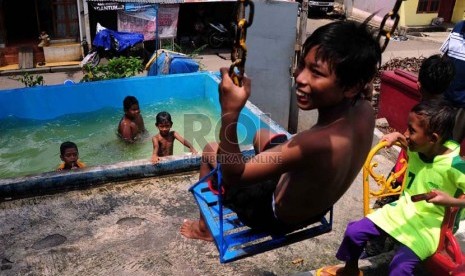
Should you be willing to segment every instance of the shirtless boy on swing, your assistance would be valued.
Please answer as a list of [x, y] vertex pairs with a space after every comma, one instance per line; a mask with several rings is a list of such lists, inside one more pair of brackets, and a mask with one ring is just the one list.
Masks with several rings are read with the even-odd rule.
[[[220, 101], [222, 113], [219, 145], [211, 143], [204, 148], [200, 172], [200, 177], [204, 176], [216, 166], [217, 162], [221, 164], [225, 191], [224, 203], [238, 214], [240, 220], [251, 227], [267, 229], [273, 231], [286, 231], [299, 228], [319, 220], [339, 199], [347, 190], [359, 172], [372, 145], [374, 122], [374, 112], [370, 103], [365, 97], [372, 96], [366, 88], [374, 77], [381, 60], [381, 48], [365, 25], [347, 21], [339, 21], [320, 27], [306, 40], [295, 76], [297, 101], [298, 107], [303, 110], [318, 109], [318, 122], [308, 130], [303, 131], [281, 144], [259, 153], [250, 160], [245, 160], [239, 148], [237, 134], [237, 125], [239, 114], [250, 95], [251, 81], [245, 76], [242, 87], [234, 85], [226, 68], [221, 68]], [[181, 234], [187, 238], [213, 241], [212, 237], [206, 226], [204, 220], [201, 216], [197, 221], [185, 220], [181, 227]], [[262, 129], [254, 141], [262, 145], [272, 134]], [[279, 160], [279, 162], [266, 162], [266, 160]]]

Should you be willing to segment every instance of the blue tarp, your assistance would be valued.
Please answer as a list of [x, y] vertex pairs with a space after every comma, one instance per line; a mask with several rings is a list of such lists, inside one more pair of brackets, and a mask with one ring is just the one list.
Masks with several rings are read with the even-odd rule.
[[[95, 37], [93, 41], [93, 45], [97, 47], [102, 47], [106, 50], [114, 49], [116, 52], [120, 52], [135, 45], [136, 44], [144, 41], [144, 37], [143, 34], [137, 33], [123, 32], [119, 32], [108, 29], [103, 29], [98, 32]], [[113, 38], [116, 43], [116, 45], [112, 45]]]
[[148, 71], [147, 76], [163, 75], [185, 73], [197, 72], [199, 68], [199, 64], [195, 61], [187, 56], [173, 53], [161, 52], [157, 58], [155, 62], [152, 63]]

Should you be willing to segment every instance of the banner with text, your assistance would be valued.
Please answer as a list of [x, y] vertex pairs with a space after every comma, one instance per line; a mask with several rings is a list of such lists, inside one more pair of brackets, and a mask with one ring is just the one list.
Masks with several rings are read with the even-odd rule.
[[159, 34], [159, 38], [171, 38], [176, 37], [179, 8], [179, 4], [167, 4], [165, 5], [152, 5], [148, 6], [146, 5], [142, 8], [128, 5], [124, 11], [118, 11], [118, 31], [142, 33], [144, 36], [144, 40], [154, 40], [156, 35], [157, 22], [159, 26], [158, 32]]

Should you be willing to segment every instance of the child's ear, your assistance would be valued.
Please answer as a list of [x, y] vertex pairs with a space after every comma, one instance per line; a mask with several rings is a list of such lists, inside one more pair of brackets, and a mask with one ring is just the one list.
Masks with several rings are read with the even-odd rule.
[[355, 85], [354, 87], [348, 88], [344, 90], [344, 96], [347, 98], [354, 98], [357, 94], [362, 93], [360, 85]]
[[62, 155], [60, 155], [60, 159], [63, 161], [65, 161]]
[[432, 143], [436, 143], [441, 140], [439, 139], [441, 138], [437, 133], [433, 133], [432, 135], [431, 133], [431, 141]]

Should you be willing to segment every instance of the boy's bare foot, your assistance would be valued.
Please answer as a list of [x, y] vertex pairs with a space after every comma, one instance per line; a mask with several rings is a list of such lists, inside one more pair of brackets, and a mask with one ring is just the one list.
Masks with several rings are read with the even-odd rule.
[[182, 225], [180, 230], [181, 234], [187, 238], [192, 239], [200, 239], [206, 241], [212, 242], [213, 238], [208, 230], [209, 229], [203, 229], [200, 227], [200, 223], [198, 219], [194, 221], [185, 219]]

